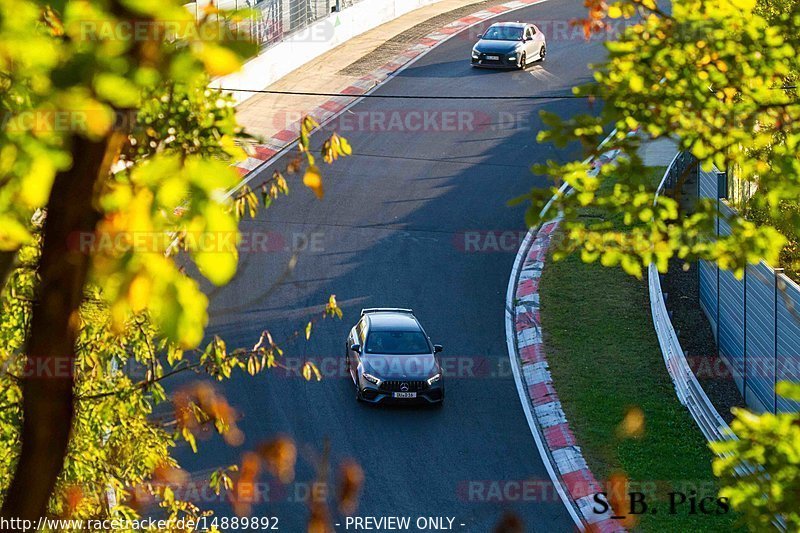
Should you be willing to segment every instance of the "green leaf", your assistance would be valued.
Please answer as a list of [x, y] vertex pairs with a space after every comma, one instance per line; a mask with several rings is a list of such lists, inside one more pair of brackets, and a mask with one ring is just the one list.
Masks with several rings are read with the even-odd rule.
[[800, 383], [795, 383], [784, 381], [782, 381], [777, 384], [776, 389], [777, 394], [789, 400], [800, 402]]

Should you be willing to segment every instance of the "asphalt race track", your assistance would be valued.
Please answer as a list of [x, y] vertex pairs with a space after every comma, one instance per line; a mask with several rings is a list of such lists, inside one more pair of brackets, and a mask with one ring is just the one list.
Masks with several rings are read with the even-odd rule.
[[[523, 207], [508, 208], [507, 201], [544, 182], [529, 171], [533, 163], [580, 157], [579, 149], [561, 150], [535, 142], [542, 108], [568, 116], [591, 109], [583, 100], [426, 100], [365, 98], [345, 114], [352, 119], [333, 124], [352, 144], [355, 155], [323, 168], [326, 196], [321, 202], [293, 176], [291, 194], [240, 227], [245, 234], [267, 235], [271, 251], [242, 252], [238, 277], [224, 289], [210, 290], [212, 322], [207, 332], [222, 335], [229, 347], [252, 346], [266, 328], [280, 343], [320, 312], [329, 295], [334, 293], [345, 312], [344, 321], [319, 321], [309, 342], [302, 335], [285, 345], [287, 364], [296, 367], [308, 358], [320, 365], [325, 379], [313, 383], [277, 370], [254, 377], [239, 375], [220, 385], [229, 402], [241, 412], [245, 443], [234, 449], [217, 437], [200, 442], [201, 453], [195, 456], [183, 446], [178, 455], [183, 466], [198, 478], [216, 467], [239, 462], [242, 453], [281, 433], [297, 441], [300, 453], [296, 482], [283, 488], [274, 482], [252, 514], [280, 517], [280, 531], [303, 532], [308, 515], [305, 502], [316, 460], [328, 438], [334, 464], [347, 457], [354, 457], [365, 470], [366, 480], [357, 515], [367, 516], [452, 517], [455, 531], [489, 532], [506, 510], [519, 514], [529, 531], [571, 531], [575, 527], [552, 488], [530, 490], [549, 481], [522, 411], [509, 365], [504, 333], [503, 308], [508, 277], [524, 228]], [[471, 69], [468, 59], [474, 39], [456, 35], [395, 77], [373, 94], [499, 96], [570, 94], [571, 86], [590, 81], [589, 63], [601, 61], [604, 53], [600, 40], [588, 42], [566, 23], [586, 13], [581, 1], [551, 0], [495, 18], [536, 22], [548, 35], [547, 61], [521, 72]], [[357, 404], [353, 384], [343, 370], [344, 340], [362, 307], [393, 306], [413, 308], [433, 341], [445, 345], [447, 397], [443, 408], [387, 408]], [[198, 503], [223, 515], [232, 516], [230, 505], [203, 496]], [[284, 157], [252, 180], [258, 184], [289, 160]], [[281, 281], [293, 248], [299, 251], [296, 269]], [[336, 515], [337, 531], [345, 531], [344, 521]], [[413, 127], [397, 127], [398, 117]], [[312, 141], [318, 146], [324, 138], [317, 134]]]

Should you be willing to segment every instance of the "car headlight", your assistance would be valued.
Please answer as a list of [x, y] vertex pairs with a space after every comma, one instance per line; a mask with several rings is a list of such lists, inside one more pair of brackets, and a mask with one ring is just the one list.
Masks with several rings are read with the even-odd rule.
[[508, 55], [508, 59], [516, 59], [518, 54], [516, 53], [518, 52], [514, 52]]
[[431, 385], [437, 382], [441, 379], [441, 375], [442, 374], [438, 373], [427, 379], [428, 386], [429, 385]]
[[477, 59], [478, 59], [480, 55], [479, 52], [473, 49], [472, 52], [472, 58]]
[[368, 373], [365, 372], [361, 374], [366, 380], [374, 384], [379, 385], [380, 385], [381, 381], [380, 379]]

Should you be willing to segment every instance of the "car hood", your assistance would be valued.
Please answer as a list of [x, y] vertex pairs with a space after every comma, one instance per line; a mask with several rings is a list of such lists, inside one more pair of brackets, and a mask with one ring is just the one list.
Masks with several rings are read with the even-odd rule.
[[362, 357], [363, 371], [371, 374], [383, 380], [400, 380], [404, 379], [415, 380], [426, 379], [441, 371], [439, 364], [434, 354], [410, 355], [386, 355], [370, 354]]
[[509, 54], [515, 51], [516, 49], [521, 43], [520, 41], [515, 41], [493, 40], [484, 39], [477, 42], [474, 49], [480, 53]]

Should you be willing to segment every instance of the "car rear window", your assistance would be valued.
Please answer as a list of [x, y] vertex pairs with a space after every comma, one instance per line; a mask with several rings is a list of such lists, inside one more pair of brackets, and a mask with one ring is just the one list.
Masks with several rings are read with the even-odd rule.
[[430, 353], [430, 349], [427, 340], [423, 333], [419, 331], [371, 331], [368, 335], [366, 346], [366, 353], [385, 354], [392, 355], [409, 354], [409, 355]]

